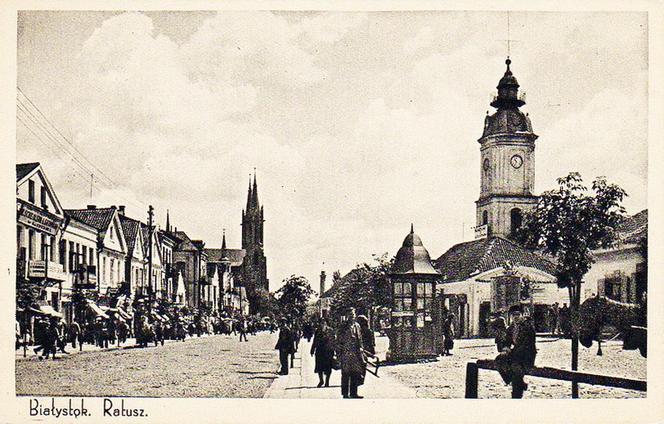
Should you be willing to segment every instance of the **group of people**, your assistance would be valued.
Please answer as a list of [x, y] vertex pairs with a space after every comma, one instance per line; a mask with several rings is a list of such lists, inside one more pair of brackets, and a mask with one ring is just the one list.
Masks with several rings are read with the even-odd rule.
[[200, 336], [208, 334], [240, 334], [240, 340], [247, 340], [247, 334], [254, 334], [258, 331], [268, 330], [273, 332], [277, 329], [272, 320], [255, 316], [232, 315], [224, 312], [205, 313], [199, 312], [193, 314], [173, 311], [157, 313], [140, 304], [129, 320], [111, 309], [103, 315], [99, 314], [95, 316], [87, 313], [82, 313], [68, 324], [61, 316], [35, 313], [16, 321], [16, 349], [32, 347], [40, 360], [50, 357], [55, 358], [58, 352], [68, 354], [66, 347], [70, 342], [72, 348], [82, 350], [85, 342], [101, 348], [108, 348], [113, 345], [119, 346], [134, 336], [139, 347], [146, 347], [151, 343], [164, 345], [165, 340], [174, 340], [183, 341], [188, 337]]
[[288, 318], [280, 319], [279, 336], [275, 347], [279, 352], [281, 368], [279, 374], [288, 375], [289, 367], [293, 367], [293, 358], [299, 347], [299, 341], [302, 336], [308, 339], [313, 338], [309, 354], [315, 358], [314, 372], [319, 376], [318, 387], [329, 387], [330, 377], [333, 370], [341, 370], [341, 393], [343, 398], [363, 398], [358, 393], [358, 387], [363, 384], [366, 376], [368, 358], [375, 356], [375, 341], [374, 334], [369, 325], [369, 321], [365, 315], [356, 316], [356, 311], [352, 308], [334, 329], [329, 318], [320, 318], [314, 323], [309, 322], [302, 325]]

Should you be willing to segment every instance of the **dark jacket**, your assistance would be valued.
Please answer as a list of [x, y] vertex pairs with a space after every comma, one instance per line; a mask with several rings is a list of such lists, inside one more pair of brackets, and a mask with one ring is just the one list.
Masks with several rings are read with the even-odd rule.
[[286, 351], [287, 353], [291, 353], [295, 352], [293, 335], [291, 330], [289, 326], [283, 324], [280, 329], [278, 340], [274, 348], [281, 351]]
[[536, 334], [531, 318], [525, 318], [518, 324], [512, 323], [507, 329], [507, 343], [512, 346], [510, 354], [510, 360], [515, 363], [529, 367], [533, 367], [537, 353], [536, 346]]
[[315, 332], [310, 354], [315, 354], [315, 368], [314, 372], [318, 373], [321, 372], [327, 373], [331, 372], [333, 365], [335, 336], [331, 328], [326, 325], [321, 325]]

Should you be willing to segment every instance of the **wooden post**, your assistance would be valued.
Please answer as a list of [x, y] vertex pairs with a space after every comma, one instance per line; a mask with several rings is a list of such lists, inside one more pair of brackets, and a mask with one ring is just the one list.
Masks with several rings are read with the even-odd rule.
[[470, 399], [478, 399], [478, 367], [476, 362], [468, 362], [466, 367], [465, 398]]

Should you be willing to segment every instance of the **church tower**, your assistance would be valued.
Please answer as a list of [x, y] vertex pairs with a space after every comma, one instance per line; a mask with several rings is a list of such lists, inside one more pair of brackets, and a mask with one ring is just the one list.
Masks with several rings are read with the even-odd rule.
[[519, 84], [510, 69], [511, 61], [508, 56], [506, 62], [507, 68], [497, 87], [498, 93], [490, 104], [498, 110], [492, 115], [486, 115], [483, 136], [479, 139], [481, 156], [481, 185], [480, 196], [476, 203], [476, 212], [477, 232], [508, 237], [521, 225], [524, 212], [533, 208], [537, 202], [537, 197], [533, 195], [535, 171], [535, 141], [538, 136], [533, 133], [531, 122], [527, 114], [518, 109], [525, 104], [524, 96], [518, 94]]
[[255, 291], [255, 290], [261, 288], [265, 290], [269, 290], [269, 282], [267, 278], [266, 265], [266, 258], [264, 254], [264, 240], [263, 236], [264, 224], [264, 212], [258, 198], [258, 193], [256, 176], [254, 173], [253, 182], [253, 186], [250, 178], [246, 207], [242, 214], [242, 248], [246, 253], [243, 261], [242, 270], [242, 280], [250, 297]]

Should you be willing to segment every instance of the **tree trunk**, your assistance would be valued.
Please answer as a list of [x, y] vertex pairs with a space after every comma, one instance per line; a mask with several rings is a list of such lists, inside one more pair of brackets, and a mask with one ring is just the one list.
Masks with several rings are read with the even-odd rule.
[[[576, 281], [574, 285], [569, 287], [570, 303], [571, 306], [570, 311], [572, 327], [571, 342], [571, 351], [572, 355], [571, 364], [572, 371], [578, 370], [578, 357], [579, 349], [578, 326], [580, 302], [581, 281]], [[572, 381], [572, 398], [577, 399], [579, 396], [579, 389], [577, 381]]]

